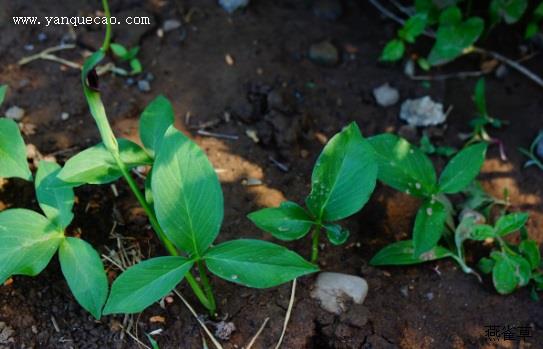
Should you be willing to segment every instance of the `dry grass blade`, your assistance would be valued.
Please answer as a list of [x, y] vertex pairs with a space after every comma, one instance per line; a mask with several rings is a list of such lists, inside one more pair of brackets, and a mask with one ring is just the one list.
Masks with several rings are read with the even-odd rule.
[[297, 279], [294, 279], [293, 281], [291, 295], [290, 299], [289, 304], [285, 318], [285, 319], [281, 336], [275, 348], [276, 349], [280, 348], [286, 332], [290, 318], [292, 310], [294, 304], [296, 288]]
[[267, 324], [269, 320], [269, 317], [267, 317], [257, 332], [251, 340], [246, 347], [246, 349], [251, 349], [254, 344]]

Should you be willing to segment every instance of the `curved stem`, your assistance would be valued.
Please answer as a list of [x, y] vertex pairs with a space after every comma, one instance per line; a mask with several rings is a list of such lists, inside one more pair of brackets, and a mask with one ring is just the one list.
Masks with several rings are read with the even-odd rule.
[[207, 269], [204, 261], [201, 260], [197, 262], [200, 275], [200, 278], [204, 288], [207, 298], [210, 302], [211, 308], [207, 307], [210, 312], [211, 316], [215, 315], [216, 308], [216, 304], [211, 285], [208, 278], [206, 271]]
[[102, 3], [105, 15], [107, 19], [106, 26], [106, 32], [105, 36], [104, 41], [101, 48], [104, 52], [107, 52], [109, 48], [111, 40], [112, 27], [111, 24], [111, 15], [108, 0], [102, 0]]
[[318, 251], [319, 245], [318, 247], [319, 242], [320, 232], [320, 227], [316, 227], [313, 229], [312, 236], [312, 246], [311, 263], [317, 263], [319, 250]]

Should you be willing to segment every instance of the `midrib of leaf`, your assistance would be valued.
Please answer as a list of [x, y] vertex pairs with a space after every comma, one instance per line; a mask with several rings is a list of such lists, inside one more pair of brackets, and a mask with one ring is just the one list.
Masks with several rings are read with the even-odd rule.
[[338, 182], [339, 182], [339, 175], [342, 171], [346, 161], [346, 157], [344, 156], [347, 152], [347, 151], [346, 147], [341, 147], [345, 149], [343, 149], [341, 164], [339, 169], [335, 174], [333, 179], [333, 183], [330, 188], [331, 189], [327, 192], [327, 196], [324, 201], [320, 208], [319, 216], [319, 220], [322, 219], [323, 214], [326, 207], [331, 197], [333, 192], [336, 187]]

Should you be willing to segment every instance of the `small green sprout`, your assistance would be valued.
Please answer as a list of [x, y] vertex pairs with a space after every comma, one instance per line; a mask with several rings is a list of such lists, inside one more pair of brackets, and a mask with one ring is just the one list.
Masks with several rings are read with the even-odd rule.
[[534, 165], [538, 167], [543, 171], [543, 130], [541, 130], [532, 142], [529, 149], [519, 148], [519, 151], [530, 159], [524, 165], [525, 168]]
[[426, 154], [431, 155], [436, 155], [446, 157], [450, 157], [454, 155], [458, 150], [455, 148], [447, 146], [436, 146], [431, 142], [430, 138], [426, 133], [421, 137], [419, 146], [420, 150]]
[[454, 211], [450, 202], [446, 195], [459, 193], [471, 183], [477, 175], [484, 161], [487, 147], [485, 143], [474, 144], [463, 149], [452, 158], [441, 173], [438, 182], [434, 167], [430, 159], [418, 148], [413, 146], [406, 140], [392, 134], [382, 134], [369, 138], [369, 142], [373, 147], [379, 168], [378, 173], [378, 179], [384, 183], [400, 191], [423, 199], [422, 205], [419, 209], [414, 224], [412, 245], [414, 258], [419, 258], [424, 254], [432, 250], [441, 238], [446, 225], [450, 227]]
[[116, 57], [122, 62], [128, 62], [131, 69], [130, 73], [126, 73], [126, 75], [136, 75], [142, 72], [142, 66], [140, 61], [137, 57], [140, 49], [138, 46], [128, 49], [122, 45], [117, 43], [111, 43], [110, 48], [114, 55]]
[[291, 201], [283, 202], [279, 207], [263, 209], [249, 214], [249, 219], [257, 226], [280, 240], [289, 241], [300, 239], [306, 236], [312, 229], [312, 246], [311, 261], [316, 264], [318, 257], [318, 250], [321, 231], [324, 230], [330, 242], [335, 245], [343, 244], [349, 236], [349, 231], [335, 222], [355, 214], [365, 205], [374, 189], [377, 175], [377, 168], [371, 147], [367, 140], [363, 138], [357, 125], [353, 122], [330, 140], [321, 153], [314, 167], [312, 177], [312, 189], [305, 201], [307, 209]]
[[525, 37], [526, 39], [530, 39], [536, 36], [540, 31], [540, 26], [541, 22], [543, 19], [543, 1], [541, 1], [537, 6], [534, 11], [530, 20], [527, 25], [525, 32]]

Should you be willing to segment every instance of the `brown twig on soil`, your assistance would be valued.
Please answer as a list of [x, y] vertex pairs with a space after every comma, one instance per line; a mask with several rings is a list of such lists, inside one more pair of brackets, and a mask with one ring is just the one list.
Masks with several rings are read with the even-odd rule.
[[472, 77], [478, 77], [490, 73], [490, 71], [486, 72], [482, 71], [469, 71], [453, 73], [448, 74], [436, 75], [416, 75], [408, 76], [413, 80], [434, 81], [438, 81], [457, 78], [458, 79], [462, 79]]
[[202, 136], [217, 138], [221, 139], [234, 140], [238, 140], [239, 138], [239, 136], [235, 135], [224, 134], [211, 132], [200, 129], [196, 133]]
[[64, 59], [52, 54], [53, 52], [57, 52], [62, 50], [71, 49], [75, 48], [77, 46], [70, 44], [65, 45], [61, 45], [48, 48], [36, 54], [26, 57], [24, 57], [18, 61], [18, 65], [22, 66], [31, 62], [35, 60], [41, 59], [53, 61], [67, 66], [76, 69], [81, 69], [82, 67], [80, 64]]
[[292, 288], [291, 295], [288, 308], [286, 314], [282, 332], [279, 340], [275, 348], [276, 349], [280, 348], [286, 332], [290, 318], [292, 310], [294, 304], [296, 288], [297, 279], [294, 279], [292, 284]]
[[267, 317], [257, 332], [248, 344], [245, 349], [251, 349], [254, 344], [258, 338], [265, 327], [269, 320], [269, 317]]
[[127, 329], [125, 329], [121, 324], [120, 326], [123, 330], [126, 333], [139, 345], [147, 349], [152, 349], [152, 348], [148, 346], [144, 343], [138, 338], [134, 335]]

